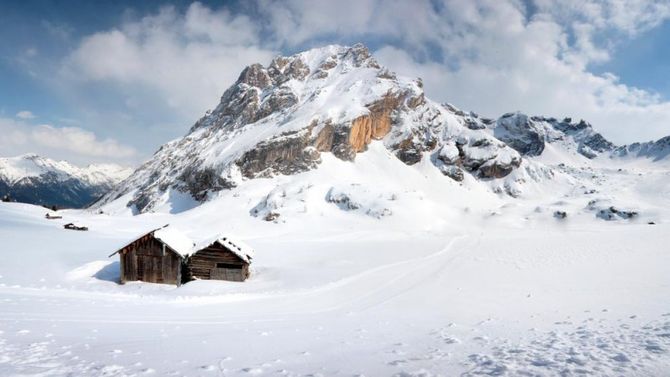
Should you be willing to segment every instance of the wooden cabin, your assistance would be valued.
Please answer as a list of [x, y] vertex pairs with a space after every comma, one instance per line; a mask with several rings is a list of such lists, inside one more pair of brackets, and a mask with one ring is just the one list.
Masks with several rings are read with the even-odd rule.
[[246, 280], [250, 274], [249, 268], [253, 253], [251, 248], [239, 241], [234, 241], [227, 237], [222, 237], [205, 243], [189, 257], [187, 262], [190, 279], [241, 281]]
[[173, 229], [164, 227], [149, 232], [141, 236], [112, 254], [110, 257], [118, 253], [120, 257], [120, 281], [122, 285], [128, 281], [142, 281], [146, 282], [181, 285], [186, 274], [184, 270], [185, 260], [188, 254], [192, 250], [193, 242]]
[[198, 246], [191, 240], [173, 228], [166, 226], [146, 233], [109, 256], [120, 255], [120, 282], [135, 281], [180, 285], [185, 282], [198, 279], [211, 280], [244, 281], [249, 277], [250, 273], [249, 267], [253, 253], [251, 248], [239, 241], [234, 241], [227, 237], [221, 237], [203, 242]]

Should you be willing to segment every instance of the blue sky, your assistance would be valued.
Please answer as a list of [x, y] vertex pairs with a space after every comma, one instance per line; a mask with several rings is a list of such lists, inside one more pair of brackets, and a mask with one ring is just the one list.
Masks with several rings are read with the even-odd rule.
[[108, 161], [134, 165], [147, 158], [160, 144], [183, 135], [206, 110], [214, 107], [225, 88], [232, 83], [244, 66], [256, 62], [267, 63], [275, 54], [287, 54], [331, 43], [350, 44], [363, 41], [383, 64], [402, 75], [423, 77], [428, 96], [493, 118], [509, 111], [587, 119], [607, 137], [618, 143], [651, 140], [670, 134], [670, 35], [670, 1], [545, 0], [345, 1], [340, 2], [283, 0], [234, 2], [90, 1], [41, 1], [0, 2], [0, 156], [31, 152], [81, 163]]
[[625, 39], [616, 49], [611, 60], [595, 67], [594, 72], [612, 72], [619, 76], [624, 83], [653, 92], [659, 93], [665, 101], [670, 99], [670, 49], [663, 46], [670, 46], [670, 22], [664, 22], [657, 27], [633, 39]]

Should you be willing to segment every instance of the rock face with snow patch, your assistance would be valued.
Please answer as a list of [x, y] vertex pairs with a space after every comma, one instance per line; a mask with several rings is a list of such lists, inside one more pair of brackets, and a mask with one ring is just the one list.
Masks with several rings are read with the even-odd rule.
[[544, 141], [545, 137], [544, 128], [539, 125], [527, 115], [518, 113], [509, 113], [504, 115], [497, 121], [494, 133], [495, 137], [509, 145], [523, 155], [532, 156], [537, 156], [541, 154], [544, 149]]
[[224, 93], [218, 106], [194, 124], [186, 136], [161, 147], [153, 157], [98, 204], [102, 205], [132, 193], [128, 204], [141, 212], [150, 211], [166, 200], [172, 190], [190, 194], [194, 199], [203, 201], [216, 192], [234, 187], [246, 179], [295, 174], [317, 168], [324, 152], [346, 161], [354, 161], [358, 153], [364, 153], [371, 142], [379, 139], [391, 153], [408, 165], [416, 164], [445, 145], [458, 145], [458, 158], [442, 169], [455, 179], [462, 179], [463, 170], [485, 179], [503, 177], [519, 166], [521, 158], [517, 152], [484, 130], [484, 122], [473, 114], [457, 114], [454, 109], [431, 101], [424, 96], [422, 81], [399, 77], [380, 66], [363, 44], [351, 47], [331, 46], [312, 50], [288, 57], [278, 56], [267, 67], [256, 63], [244, 69], [235, 83]]
[[612, 153], [616, 146], [594, 130], [590, 124], [582, 120], [574, 123], [570, 117], [560, 120], [539, 116], [530, 116], [517, 112], [505, 114], [494, 123], [492, 130], [495, 137], [509, 145], [523, 155], [531, 157], [540, 156], [543, 152], [547, 143], [562, 143], [564, 149], [571, 149], [589, 159]]
[[666, 159], [670, 154], [670, 136], [666, 136], [656, 141], [641, 143], [636, 143], [616, 148], [614, 152], [614, 156], [624, 157], [628, 156], [649, 158], [655, 161]]

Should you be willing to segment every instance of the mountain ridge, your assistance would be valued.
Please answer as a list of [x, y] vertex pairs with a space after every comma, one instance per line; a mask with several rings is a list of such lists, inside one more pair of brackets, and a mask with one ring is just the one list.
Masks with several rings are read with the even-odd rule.
[[[546, 145], [555, 144], [588, 160], [614, 159], [624, 156], [666, 156], [670, 148], [663, 141], [616, 146], [594, 130], [587, 122], [525, 115], [518, 112], [505, 114], [496, 120], [479, 117], [474, 111], [467, 113], [449, 104], [440, 104], [425, 97], [422, 80], [398, 76], [380, 65], [362, 44], [349, 47], [334, 45], [310, 50], [287, 57], [278, 56], [267, 66], [253, 64], [244, 69], [235, 83], [225, 91], [217, 107], [198, 120], [183, 138], [165, 144], [144, 164], [97, 203], [98, 208], [124, 196], [127, 205], [139, 212], [151, 211], [170, 198], [169, 192], [182, 192], [202, 203], [220, 191], [232, 189], [245, 180], [301, 173], [319, 167], [322, 153], [331, 153], [343, 161], [354, 161], [357, 154], [365, 152], [371, 142], [378, 140], [395, 156], [410, 167], [427, 156], [444, 175], [460, 182], [466, 173], [484, 182], [506, 180], [500, 184], [506, 187], [541, 176], [527, 169], [549, 169], [532, 161], [542, 155]], [[523, 190], [518, 188], [502, 190], [508, 194], [519, 195]], [[509, 176], [526, 162], [522, 176]]]
[[29, 153], [18, 156], [0, 158], [0, 196], [26, 203], [60, 207], [82, 208], [90, 204], [111, 189], [115, 185], [132, 173], [130, 169], [112, 164], [91, 164], [83, 168], [78, 167], [66, 161], [58, 161], [40, 156], [33, 153]]

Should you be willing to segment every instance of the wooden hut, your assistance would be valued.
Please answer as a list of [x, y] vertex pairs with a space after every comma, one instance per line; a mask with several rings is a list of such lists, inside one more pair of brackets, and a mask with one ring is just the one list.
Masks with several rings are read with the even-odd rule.
[[109, 256], [120, 255], [120, 282], [137, 281], [180, 285], [184, 282], [197, 279], [214, 280], [243, 281], [247, 279], [250, 273], [249, 266], [251, 262], [253, 251], [249, 246], [239, 241], [234, 241], [227, 237], [218, 237], [202, 242], [199, 247], [190, 239], [177, 230], [166, 225], [142, 235]]
[[128, 281], [143, 281], [147, 282], [182, 285], [182, 278], [186, 275], [184, 270], [185, 260], [193, 248], [193, 242], [176, 230], [166, 226], [146, 233], [113, 253], [110, 257], [118, 253], [120, 257], [120, 281], [122, 285]]
[[241, 281], [246, 280], [250, 274], [249, 266], [253, 257], [253, 251], [249, 246], [238, 240], [233, 240], [229, 237], [221, 237], [204, 242], [188, 259], [187, 263], [190, 279]]

